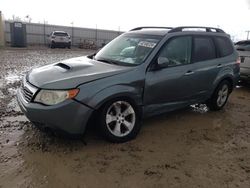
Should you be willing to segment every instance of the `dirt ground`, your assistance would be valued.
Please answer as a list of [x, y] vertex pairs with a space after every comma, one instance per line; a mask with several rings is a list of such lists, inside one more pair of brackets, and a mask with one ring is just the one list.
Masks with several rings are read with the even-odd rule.
[[86, 188], [97, 187], [118, 187], [127, 188], [141, 187], [145, 188], [150, 187], [182, 187], [186, 188], [201, 187], [218, 188], [231, 187], [250, 188], [250, 86], [245, 85], [237, 87], [230, 97], [229, 102], [221, 112], [211, 112], [204, 105], [200, 107], [193, 107], [144, 120], [142, 129], [138, 136], [135, 140], [122, 144], [112, 144], [105, 141], [93, 131], [88, 131], [83, 140], [73, 140], [53, 136], [39, 131], [26, 119], [20, 111], [15, 98], [16, 91], [19, 86], [22, 75], [33, 67], [39, 66], [72, 57], [85, 55], [91, 52], [77, 49], [52, 49], [0, 49], [0, 174], [0, 188], [25, 187], [82, 187]]

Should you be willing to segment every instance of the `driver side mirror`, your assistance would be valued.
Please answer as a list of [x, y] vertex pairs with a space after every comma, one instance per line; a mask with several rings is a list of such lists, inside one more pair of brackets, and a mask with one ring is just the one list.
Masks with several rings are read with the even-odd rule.
[[165, 57], [158, 57], [157, 62], [157, 67], [160, 68], [164, 68], [168, 67], [169, 63], [169, 59]]

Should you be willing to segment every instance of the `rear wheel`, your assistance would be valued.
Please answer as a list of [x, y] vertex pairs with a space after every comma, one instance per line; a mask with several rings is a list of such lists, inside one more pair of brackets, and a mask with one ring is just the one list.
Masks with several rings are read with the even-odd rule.
[[55, 42], [52, 42], [50, 45], [51, 48], [55, 48]]
[[227, 80], [223, 80], [216, 89], [210, 100], [207, 103], [207, 104], [210, 109], [215, 111], [220, 110], [224, 107], [227, 101], [230, 94], [230, 84]]
[[116, 143], [124, 142], [128, 141], [136, 137], [141, 127], [138, 114], [138, 111], [135, 106], [130, 102], [126, 100], [113, 100], [113, 101], [106, 103], [102, 109], [101, 109], [99, 126], [100, 125], [101, 132], [106, 139], [112, 142], [118, 142]]

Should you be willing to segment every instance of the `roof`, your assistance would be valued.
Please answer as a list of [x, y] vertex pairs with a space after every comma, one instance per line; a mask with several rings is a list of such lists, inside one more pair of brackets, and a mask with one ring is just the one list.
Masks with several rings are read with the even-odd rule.
[[191, 26], [186, 26], [173, 28], [169, 27], [150, 27], [146, 26], [148, 27], [141, 27], [135, 28], [129, 31], [129, 33], [144, 34], [150, 35], [154, 35], [163, 36], [169, 33], [181, 32], [185, 32], [200, 33], [205, 34], [203, 33], [210, 34], [225, 34], [225, 33], [222, 29], [209, 27]]
[[147, 28], [149, 29], [136, 30], [128, 32], [130, 33], [141, 34], [154, 35], [163, 36], [167, 34], [170, 30], [171, 29], [151, 29]]
[[66, 33], [68, 32], [62, 31], [54, 31], [52, 32], [61, 33]]

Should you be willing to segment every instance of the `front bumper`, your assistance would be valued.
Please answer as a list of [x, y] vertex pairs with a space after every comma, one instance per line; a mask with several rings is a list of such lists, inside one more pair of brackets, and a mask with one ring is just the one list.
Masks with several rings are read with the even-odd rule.
[[71, 41], [63, 41], [57, 40], [59, 41], [52, 41], [52, 43], [54, 43], [56, 45], [61, 46], [59, 45], [64, 46], [70, 46], [71, 45]]
[[59, 104], [51, 106], [46, 106], [41, 104], [35, 103], [30, 102], [30, 103], [26, 102], [24, 98], [20, 89], [19, 89], [17, 93], [17, 100], [22, 111], [26, 115], [28, 119], [36, 125], [36, 124], [43, 128], [49, 128], [53, 130], [58, 130], [74, 135], [84, 134], [85, 129], [88, 121], [93, 111], [94, 110], [74, 100], [67, 100]]

